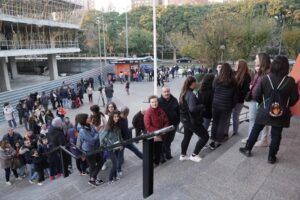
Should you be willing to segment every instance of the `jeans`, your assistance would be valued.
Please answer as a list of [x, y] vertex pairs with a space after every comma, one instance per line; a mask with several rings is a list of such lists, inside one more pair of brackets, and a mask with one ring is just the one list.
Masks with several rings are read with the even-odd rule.
[[198, 141], [196, 145], [193, 153], [196, 155], [198, 155], [201, 150], [205, 145], [209, 139], [209, 136], [207, 131], [202, 125], [198, 125], [184, 124], [184, 137], [181, 144], [181, 155], [186, 155], [186, 152], [192, 136], [194, 132], [199, 138]]
[[[251, 132], [254, 125], [257, 112], [257, 102], [255, 101], [251, 101], [248, 103], [249, 109], [249, 120], [248, 135], [248, 139], [249, 137]], [[268, 134], [270, 130], [270, 127], [269, 126], [265, 126], [265, 127], [262, 132], [261, 141], [267, 141]]]
[[170, 132], [166, 134], [164, 139], [163, 142], [163, 153], [167, 158], [169, 157], [170, 159], [171, 155], [171, 144], [173, 141], [174, 140], [177, 128], [176, 126], [175, 130]]
[[111, 162], [112, 160], [112, 167], [109, 174], [109, 181], [111, 181], [115, 178], [117, 178], [117, 169], [118, 159], [118, 155], [120, 150], [114, 149], [116, 150], [109, 151]]
[[111, 103], [112, 101], [112, 97], [106, 97], [107, 99], [107, 104]]
[[232, 111], [233, 127], [233, 133], [236, 134], [238, 133], [239, 126], [240, 122], [239, 121], [239, 117], [244, 105], [244, 103], [237, 103], [235, 107], [234, 107]]
[[132, 151], [135, 155], [141, 159], [143, 159], [143, 153], [137, 148], [135, 144], [132, 143], [127, 145], [124, 148], [124, 149], [120, 150], [118, 154], [118, 164], [117, 171], [120, 172], [122, 171], [122, 166], [124, 162], [124, 153], [125, 148], [127, 148]]
[[[279, 149], [283, 127], [276, 127], [272, 126], [271, 129], [271, 142], [269, 148], [269, 157], [275, 157]], [[251, 150], [253, 147], [259, 136], [259, 134], [263, 129], [266, 126], [255, 123], [252, 130], [248, 140], [249, 149]]]
[[11, 170], [12, 171], [13, 171], [14, 176], [17, 178], [18, 178], [18, 174], [16, 169], [6, 168], [5, 169], [5, 175], [6, 181], [7, 183], [10, 179]]
[[95, 154], [87, 156], [87, 158], [86, 158], [89, 165], [89, 168], [90, 178], [96, 180], [97, 178], [97, 176], [99, 172], [102, 167], [103, 163], [102, 155], [100, 154]]
[[205, 129], [208, 130], [209, 127], [211, 122], [211, 118], [204, 118], [203, 116], [203, 124], [202, 124]]
[[29, 130], [28, 118], [22, 118], [23, 122], [25, 126], [26, 131], [30, 131]]
[[19, 170], [19, 174], [18, 172], [19, 176], [21, 176], [21, 177], [25, 175], [26, 165], [24, 165], [20, 167]]
[[79, 158], [77, 159], [76, 160], [76, 166], [77, 168], [80, 173], [86, 173], [87, 165], [87, 161], [85, 160], [81, 160], [83, 159]]
[[62, 98], [62, 106], [65, 108], [69, 108], [68, 101], [68, 99], [66, 98]]
[[223, 110], [213, 109], [213, 113], [212, 111], [213, 117], [213, 121], [211, 131], [211, 138], [213, 141], [222, 142], [222, 141], [227, 134], [228, 136], [228, 134], [230, 123], [231, 110]]
[[17, 122], [16, 124], [15, 118], [10, 119], [12, 120], [8, 120], [9, 127], [14, 128], [18, 127], [17, 126]]
[[31, 180], [31, 181], [37, 178], [38, 175], [36, 171], [35, 173], [34, 166], [33, 164], [26, 164], [27, 170], [29, 171], [29, 175], [28, 176], [29, 180]]

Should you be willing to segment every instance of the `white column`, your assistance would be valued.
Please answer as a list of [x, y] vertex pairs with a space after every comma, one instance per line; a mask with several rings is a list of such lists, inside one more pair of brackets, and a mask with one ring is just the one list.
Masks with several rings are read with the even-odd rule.
[[157, 95], [158, 94], [157, 87], [157, 75], [158, 77], [157, 70], [157, 40], [156, 42], [157, 38], [156, 25], [156, 2], [157, 1], [153, 0], [153, 6], [152, 4], [153, 8], [153, 47], [154, 63], [154, 95]]
[[1, 57], [0, 60], [0, 90], [3, 91], [11, 90], [11, 87], [9, 77], [7, 66], [6, 59], [3, 57]]
[[56, 54], [48, 54], [48, 66], [49, 70], [50, 80], [56, 80], [58, 77], [58, 70], [57, 65]]
[[11, 69], [12, 77], [15, 78], [18, 76], [17, 65], [15, 57], [9, 57], [9, 60]]

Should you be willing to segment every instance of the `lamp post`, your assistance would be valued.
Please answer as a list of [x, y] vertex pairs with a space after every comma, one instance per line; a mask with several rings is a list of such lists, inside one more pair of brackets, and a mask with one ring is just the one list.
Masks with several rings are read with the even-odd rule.
[[104, 22], [104, 17], [102, 14], [102, 20], [103, 24], [102, 22], [103, 30], [103, 44], [104, 48], [103, 46], [104, 50], [104, 64], [105, 62], [104, 68], [107, 64], [107, 60], [106, 56], [107, 58], [106, 53], [106, 42], [105, 31], [107, 30], [107, 26]]
[[125, 25], [126, 32], [125, 30], [126, 38], [126, 58], [130, 57], [129, 56], [128, 49], [128, 14], [126, 13], [128, 13], [127, 9], [125, 13], [125, 17], [126, 23], [125, 21], [126, 27]]
[[98, 31], [99, 45], [98, 43], [99, 47], [99, 56], [100, 66], [101, 80], [101, 82], [103, 77], [102, 76], [103, 68], [101, 60], [102, 53], [101, 52], [101, 37], [100, 26], [99, 26], [101, 22], [100, 23], [100, 18], [98, 17], [97, 16], [96, 20]]
[[154, 95], [157, 95], [157, 74], [158, 76], [157, 71], [157, 39], [156, 22], [156, 0], [152, 0], [153, 14], [153, 49], [154, 65]]
[[223, 63], [223, 56], [225, 48], [226, 48], [225, 45], [222, 44], [220, 47], [221, 53], [221, 63]]

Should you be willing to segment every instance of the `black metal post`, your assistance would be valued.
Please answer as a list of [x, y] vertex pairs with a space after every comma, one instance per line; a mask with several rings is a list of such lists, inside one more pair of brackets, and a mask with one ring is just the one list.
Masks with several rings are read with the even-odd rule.
[[62, 170], [62, 174], [64, 175], [65, 178], [65, 174], [64, 163], [63, 155], [63, 151], [60, 147], [59, 152], [60, 150], [60, 158]]
[[154, 139], [152, 138], [150, 139], [144, 139], [143, 142], [143, 197], [146, 198], [153, 194], [154, 175], [153, 164], [153, 151]]

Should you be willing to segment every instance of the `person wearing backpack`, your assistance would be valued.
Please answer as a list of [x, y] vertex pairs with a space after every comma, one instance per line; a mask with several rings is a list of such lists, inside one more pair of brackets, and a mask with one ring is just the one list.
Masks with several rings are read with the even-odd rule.
[[[180, 120], [183, 124], [184, 128], [184, 137], [181, 144], [181, 150], [180, 161], [190, 160], [195, 162], [199, 162], [203, 159], [198, 155], [202, 148], [205, 146], [209, 139], [208, 131], [202, 125], [203, 121], [201, 113], [203, 112], [204, 105], [200, 103], [199, 99], [198, 99], [193, 91], [196, 87], [196, 80], [194, 76], [189, 76], [185, 81], [181, 91], [179, 99], [180, 113]], [[186, 153], [191, 139], [193, 135], [194, 132], [199, 138], [192, 155], [189, 158]]]
[[292, 77], [288, 77], [289, 67], [288, 59], [284, 56], [277, 56], [271, 64], [271, 69], [270, 74], [264, 76], [258, 86], [253, 98], [260, 103], [255, 122], [245, 147], [240, 148], [239, 151], [246, 156], [249, 157], [251, 156], [251, 151], [258, 137], [261, 130], [267, 125], [271, 126], [271, 143], [269, 148], [268, 163], [274, 164], [277, 160], [276, 155], [279, 149], [281, 138], [283, 128], [288, 128], [290, 124], [291, 113], [289, 108], [295, 104], [299, 100], [299, 95], [297, 90], [297, 86], [294, 79]]

